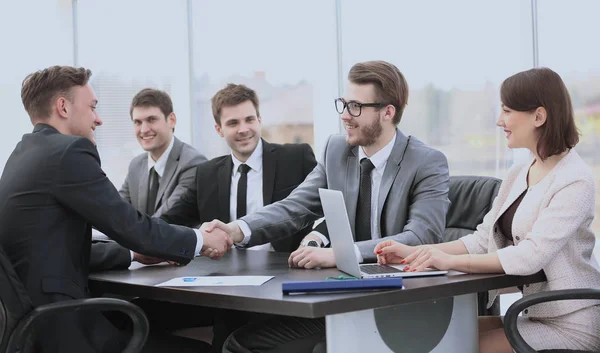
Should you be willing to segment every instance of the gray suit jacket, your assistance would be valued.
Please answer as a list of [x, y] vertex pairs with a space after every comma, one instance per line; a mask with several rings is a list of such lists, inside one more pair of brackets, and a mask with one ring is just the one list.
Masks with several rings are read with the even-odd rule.
[[[195, 148], [182, 142], [174, 136], [175, 139], [173, 147], [169, 155], [163, 176], [161, 177], [153, 216], [158, 217], [168, 210], [185, 192], [195, 181], [196, 166], [207, 160], [203, 155], [198, 152]], [[148, 160], [148, 154], [145, 152], [135, 157], [130, 164], [127, 176], [119, 193], [123, 199], [130, 203], [138, 210], [142, 211], [146, 210], [149, 175], [147, 166]]]
[[[397, 137], [382, 178], [378, 201], [378, 215], [382, 237], [387, 237], [409, 245], [436, 243], [440, 241], [444, 232], [446, 214], [450, 204], [448, 197], [449, 187], [449, 179], [447, 159], [442, 153], [425, 145], [414, 137], [408, 138], [397, 129]], [[348, 146], [343, 135], [332, 135], [327, 142], [322, 159], [302, 184], [297, 187], [287, 198], [242, 218], [249, 226], [252, 233], [247, 247], [274, 241], [274, 235], [289, 232], [295, 232], [309, 225], [323, 215], [318, 189], [325, 188], [339, 190], [343, 192], [353, 234], [354, 234], [359, 184], [359, 175], [358, 146]], [[374, 248], [380, 239], [356, 242], [365, 261], [372, 261], [376, 258], [373, 253]]]

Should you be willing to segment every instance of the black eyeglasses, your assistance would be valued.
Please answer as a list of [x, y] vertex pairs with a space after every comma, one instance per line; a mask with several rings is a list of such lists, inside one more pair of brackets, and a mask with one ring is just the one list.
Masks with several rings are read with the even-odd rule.
[[354, 117], [359, 117], [362, 112], [362, 107], [377, 107], [379, 108], [384, 107], [388, 104], [380, 103], [361, 103], [353, 101], [347, 102], [342, 98], [336, 98], [335, 103], [336, 109], [339, 114], [343, 114], [344, 109], [347, 109], [349, 114]]

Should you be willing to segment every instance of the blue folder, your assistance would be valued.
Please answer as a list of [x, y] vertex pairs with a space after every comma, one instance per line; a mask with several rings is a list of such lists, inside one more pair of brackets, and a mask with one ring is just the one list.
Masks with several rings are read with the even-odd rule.
[[282, 282], [282, 290], [283, 294], [298, 293], [325, 292], [354, 291], [380, 289], [399, 289], [403, 288], [403, 284], [402, 277], [388, 277], [384, 278], [364, 279], [329, 280], [319, 281], [300, 281]]

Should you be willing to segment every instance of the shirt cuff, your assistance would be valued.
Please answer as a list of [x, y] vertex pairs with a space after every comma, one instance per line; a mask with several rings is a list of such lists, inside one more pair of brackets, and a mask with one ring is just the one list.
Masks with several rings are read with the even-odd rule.
[[134, 261], [134, 252], [130, 250], [131, 263], [132, 262]]
[[195, 233], [197, 238], [197, 242], [194, 254], [194, 256], [199, 256], [201, 255], [200, 252], [203, 246], [203, 235], [201, 230], [199, 229], [193, 229]]
[[241, 230], [244, 236], [244, 238], [241, 242], [234, 244], [238, 247], [245, 247], [248, 243], [250, 240], [251, 235], [251, 231], [248, 225], [245, 221], [241, 220], [236, 220], [235, 222], [237, 223]]
[[310, 232], [320, 238], [321, 239], [323, 243], [323, 247], [326, 247], [329, 243], [329, 239], [319, 232], [314, 230]]
[[356, 257], [359, 264], [363, 262], [364, 260], [357, 245], [355, 244], [354, 243], [354, 248]]

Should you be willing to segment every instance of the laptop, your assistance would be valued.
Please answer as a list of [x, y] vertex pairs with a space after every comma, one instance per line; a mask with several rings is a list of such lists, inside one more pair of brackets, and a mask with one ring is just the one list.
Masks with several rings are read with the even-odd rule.
[[449, 271], [443, 271], [432, 269], [428, 269], [418, 272], [407, 272], [403, 271], [404, 265], [359, 264], [356, 258], [353, 237], [342, 191], [319, 188], [319, 193], [329, 233], [332, 248], [334, 252], [338, 269], [357, 278], [407, 277], [446, 275]]

